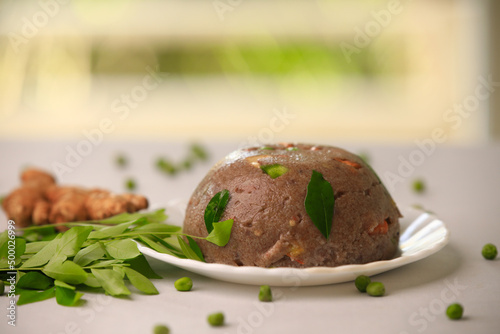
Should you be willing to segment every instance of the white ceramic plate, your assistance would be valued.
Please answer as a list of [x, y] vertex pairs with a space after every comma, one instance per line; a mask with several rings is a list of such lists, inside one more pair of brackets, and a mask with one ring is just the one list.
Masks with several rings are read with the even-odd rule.
[[[160, 253], [139, 244], [139, 250], [146, 255], [186, 270], [215, 279], [235, 283], [254, 285], [289, 286], [310, 286], [331, 284], [352, 281], [359, 275], [374, 275], [403, 266], [427, 257], [437, 252], [447, 244], [449, 239], [449, 232], [444, 223], [432, 214], [413, 208], [409, 208], [403, 212], [404, 217], [400, 221], [402, 233], [400, 237], [400, 256], [390, 260], [380, 261], [359, 265], [347, 265], [335, 267], [287, 268], [265, 268], [245, 266], [240, 267], [221, 264], [209, 263], [186, 259], [182, 259], [166, 254]], [[182, 216], [182, 205], [179, 201], [166, 207], [170, 218], [177, 216], [179, 220]]]

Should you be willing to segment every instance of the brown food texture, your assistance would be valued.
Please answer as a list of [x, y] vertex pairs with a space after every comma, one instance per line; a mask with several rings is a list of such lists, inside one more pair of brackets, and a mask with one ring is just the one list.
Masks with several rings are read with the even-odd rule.
[[[229, 190], [230, 198], [221, 220], [233, 219], [234, 223], [229, 243], [222, 248], [203, 240], [197, 241], [207, 261], [239, 266], [286, 267], [336, 266], [347, 264], [358, 264], [393, 258], [398, 250], [400, 213], [388, 192], [372, 169], [358, 156], [337, 147], [298, 144], [266, 145], [266, 149], [256, 147], [239, 150], [232, 153], [213, 167], [195, 190], [189, 202], [184, 223], [184, 233], [205, 238], [208, 234], [204, 222], [204, 210], [213, 196], [224, 189]], [[326, 239], [312, 222], [305, 209], [304, 203], [308, 186], [313, 170], [320, 172], [333, 188], [335, 201], [331, 235]], [[262, 165], [280, 164], [288, 168], [288, 172], [274, 179], [261, 170]]]
[[[144, 196], [132, 194], [117, 195], [106, 190], [96, 189], [89, 190], [81, 187], [57, 185], [53, 176], [41, 170], [31, 168], [23, 171], [21, 175], [22, 185], [7, 195], [2, 204], [8, 218], [14, 220], [18, 226], [25, 227], [32, 224], [41, 225], [52, 223], [57, 224], [75, 221], [82, 221], [90, 219], [99, 220], [124, 212], [131, 213], [148, 208], [148, 201]], [[60, 225], [56, 229], [66, 230], [66, 226]]]

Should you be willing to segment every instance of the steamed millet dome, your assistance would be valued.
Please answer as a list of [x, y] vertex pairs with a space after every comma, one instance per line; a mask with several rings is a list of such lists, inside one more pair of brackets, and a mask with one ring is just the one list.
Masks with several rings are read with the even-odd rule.
[[[211, 169], [195, 190], [189, 202], [184, 223], [184, 232], [191, 235], [204, 237], [208, 235], [204, 220], [204, 213], [208, 203], [219, 192], [227, 188], [230, 198], [220, 220], [234, 219], [234, 223], [228, 245], [221, 247], [203, 240], [197, 240], [206, 261], [240, 266], [285, 267], [337, 266], [347, 264], [358, 264], [393, 258], [398, 250], [399, 236], [399, 211], [388, 192], [371, 168], [358, 156], [336, 147], [299, 144], [282, 144], [242, 149], [231, 153]], [[321, 173], [324, 179], [330, 183], [334, 194], [333, 218], [328, 238], [316, 227], [306, 210], [305, 201], [307, 190], [313, 171]], [[265, 166], [277, 165], [277, 174], [267, 171]]]

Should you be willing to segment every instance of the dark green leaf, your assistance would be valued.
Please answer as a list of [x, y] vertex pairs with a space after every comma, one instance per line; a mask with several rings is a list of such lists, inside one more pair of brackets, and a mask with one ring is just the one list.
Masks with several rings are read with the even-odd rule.
[[91, 245], [80, 250], [75, 256], [73, 260], [73, 262], [74, 262], [82, 267], [87, 265], [94, 261], [101, 259], [105, 254], [105, 251], [103, 245], [99, 242], [96, 243]]
[[225, 246], [229, 241], [230, 236], [233, 224], [233, 218], [228, 220], [224, 221], [213, 224], [213, 231], [207, 236], [206, 240], [210, 242], [219, 246]]
[[87, 277], [87, 273], [78, 265], [73, 262], [68, 260], [63, 262], [51, 262], [45, 266], [45, 268], [41, 271], [48, 276], [58, 280], [60, 280], [69, 284], [74, 284], [74, 285], [83, 283]]
[[83, 294], [79, 293], [74, 290], [59, 286], [56, 286], [56, 289], [55, 294], [57, 303], [64, 306], [73, 306], [77, 305], [78, 302]]
[[178, 236], [178, 241], [182, 251], [186, 258], [204, 262], [198, 255], [190, 246], [190, 245], [183, 240], [182, 237]]
[[191, 237], [187, 236], [186, 237], [188, 240], [190, 248], [193, 250], [203, 263], [205, 260], [202, 252], [197, 243]]
[[278, 164], [274, 164], [270, 165], [264, 165], [260, 167], [261, 169], [273, 179], [274, 179], [288, 172], [288, 168], [282, 165]]
[[213, 224], [220, 221], [225, 209], [227, 204], [229, 200], [229, 190], [224, 189], [212, 197], [205, 210], [204, 217], [205, 224], [208, 232], [211, 233], [213, 229]]
[[113, 296], [130, 295], [130, 291], [125, 285], [123, 280], [120, 274], [114, 270], [108, 269], [91, 269], [92, 274], [94, 275], [97, 280], [105, 290], [108, 293]]
[[49, 299], [55, 296], [55, 291], [54, 287], [51, 287], [46, 290], [42, 291], [30, 290], [20, 290], [19, 297], [18, 302], [17, 300], [17, 305], [23, 305]]
[[129, 239], [125, 239], [123, 240], [115, 240], [105, 244], [105, 248], [109, 255], [115, 259], [130, 259], [138, 256], [141, 254], [137, 247], [137, 244], [133, 240]]
[[329, 237], [332, 225], [334, 206], [334, 202], [335, 202], [333, 189], [330, 183], [324, 179], [322, 174], [313, 170], [311, 178], [307, 188], [307, 193], [305, 201], [305, 207], [307, 213], [315, 225], [326, 238]]
[[21, 268], [30, 268], [42, 266], [46, 264], [56, 253], [56, 249], [60, 239], [62, 238], [62, 234], [58, 234], [56, 238], [51, 241], [37, 253], [32, 257], [21, 265]]
[[44, 290], [53, 285], [54, 281], [53, 279], [39, 272], [35, 271], [31, 271], [26, 273], [21, 277], [19, 279], [17, 283], [16, 288], [27, 289], [40, 290]]
[[150, 295], [158, 294], [160, 294], [159, 293], [151, 281], [147, 278], [138, 272], [130, 268], [124, 267], [123, 269], [127, 277], [134, 287], [135, 287], [139, 290], [147, 294], [152, 294]]
[[155, 273], [149, 264], [146, 258], [141, 253], [141, 255], [135, 258], [124, 261], [131, 266], [128, 267], [140, 273], [146, 277], [150, 279], [161, 279], [162, 277]]

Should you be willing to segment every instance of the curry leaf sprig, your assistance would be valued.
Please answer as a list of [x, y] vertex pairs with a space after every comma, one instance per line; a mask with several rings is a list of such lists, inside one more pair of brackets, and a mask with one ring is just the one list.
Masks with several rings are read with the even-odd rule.
[[[9, 258], [8, 241], [11, 240], [7, 230], [0, 234], [0, 280], [8, 280], [11, 271], [17, 271], [17, 281], [14, 293], [19, 295], [18, 306], [55, 297], [58, 304], [68, 306], [74, 306], [82, 303], [83, 292], [90, 290], [101, 291], [113, 296], [126, 296], [131, 294], [130, 286], [145, 294], [159, 294], [150, 279], [161, 278], [152, 269], [146, 259], [138, 249], [138, 242], [156, 251], [179, 257], [204, 261], [201, 251], [193, 238], [203, 239], [220, 246], [227, 244], [231, 231], [232, 224], [215, 223], [212, 233], [206, 238], [191, 236], [181, 233], [181, 227], [164, 223], [167, 217], [162, 209], [154, 212], [146, 213], [121, 214], [104, 220], [64, 223], [69, 229], [62, 233], [57, 233], [53, 225], [35, 226], [17, 230], [23, 234], [15, 237], [15, 259]], [[188, 242], [181, 237], [185, 236]]]

